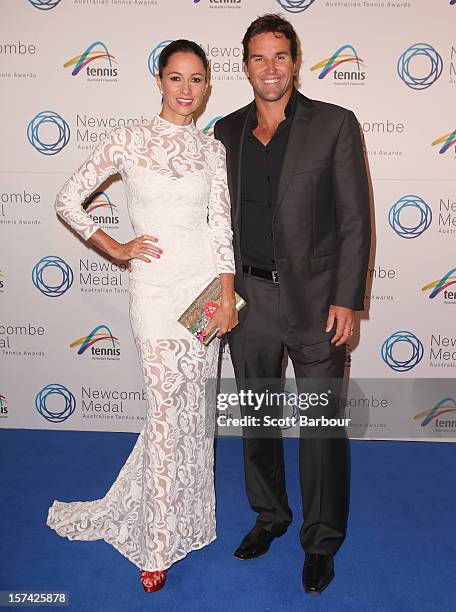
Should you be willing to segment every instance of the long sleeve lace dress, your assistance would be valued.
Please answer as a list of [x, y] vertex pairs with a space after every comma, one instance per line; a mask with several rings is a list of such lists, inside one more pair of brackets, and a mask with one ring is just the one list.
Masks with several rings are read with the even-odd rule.
[[56, 205], [57, 213], [86, 240], [99, 228], [80, 205], [111, 175], [120, 173], [125, 186], [129, 216], [136, 236], [147, 234], [156, 236], [164, 255], [147, 263], [134, 258], [129, 281], [130, 319], [148, 398], [146, 422], [129, 457], [105, 497], [94, 501], [54, 502], [48, 512], [47, 525], [70, 540], [105, 540], [141, 569], [152, 571], [166, 569], [193, 550], [201, 548], [215, 539], [215, 502], [213, 476], [213, 444], [215, 406], [205, 404], [205, 389], [208, 379], [216, 378], [219, 340], [215, 341], [206, 348], [177, 322], [178, 317], [209, 282], [219, 273], [234, 273], [229, 197], [226, 180], [225, 152], [222, 144], [205, 136], [194, 125], [178, 126], [156, 116], [148, 125], [117, 128], [94, 151], [90, 157], [66, 183], [58, 195]]

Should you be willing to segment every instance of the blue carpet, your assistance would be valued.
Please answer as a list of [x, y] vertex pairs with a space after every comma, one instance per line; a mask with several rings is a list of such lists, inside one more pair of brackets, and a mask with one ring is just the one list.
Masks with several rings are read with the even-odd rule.
[[321, 596], [305, 596], [301, 584], [303, 553], [299, 545], [300, 507], [297, 473], [297, 446], [295, 440], [285, 440], [289, 498], [296, 517], [287, 534], [274, 542], [268, 554], [254, 561], [242, 562], [232, 557], [232, 552], [255, 519], [244, 498], [240, 439], [219, 439], [217, 449], [217, 504], [218, 538], [212, 545], [194, 553], [172, 567], [164, 591], [147, 595], [139, 585], [137, 569], [105, 542], [71, 542], [58, 536], [45, 525], [47, 509], [55, 498], [63, 500], [94, 499], [103, 496], [130, 452], [135, 439], [135, 434], [17, 430], [0, 430], [0, 466], [1, 513], [0, 532], [0, 589], [70, 591], [72, 610], [90, 611], [171, 610], [295, 610], [302, 607], [311, 610], [384, 610], [392, 611], [454, 610], [454, 584], [456, 565], [455, 503], [456, 499], [455, 446], [442, 443], [352, 442], [352, 491], [349, 530], [346, 542], [336, 557], [336, 579]]

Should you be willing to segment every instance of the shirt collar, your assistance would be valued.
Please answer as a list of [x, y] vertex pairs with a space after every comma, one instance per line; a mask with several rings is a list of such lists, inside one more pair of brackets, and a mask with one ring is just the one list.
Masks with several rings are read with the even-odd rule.
[[[293, 86], [291, 95], [285, 108], [285, 118], [284, 122], [288, 122], [288, 121], [294, 114], [297, 102], [297, 90]], [[258, 121], [255, 102], [254, 100], [253, 105], [251, 112], [250, 127], [252, 131], [258, 126]]]

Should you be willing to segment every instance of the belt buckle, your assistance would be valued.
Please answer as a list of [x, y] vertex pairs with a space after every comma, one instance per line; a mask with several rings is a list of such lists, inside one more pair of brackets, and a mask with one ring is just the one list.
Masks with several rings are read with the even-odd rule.
[[274, 270], [275, 271], [271, 271], [272, 281], [273, 283], [277, 283], [279, 282], [278, 277], [278, 272]]

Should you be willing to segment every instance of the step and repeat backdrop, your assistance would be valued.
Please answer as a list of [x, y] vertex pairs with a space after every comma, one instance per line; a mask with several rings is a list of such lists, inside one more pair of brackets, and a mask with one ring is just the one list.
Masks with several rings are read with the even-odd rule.
[[[145, 123], [161, 109], [155, 78], [159, 53], [168, 42], [181, 37], [196, 40], [208, 54], [212, 71], [210, 97], [197, 125], [211, 135], [215, 120], [252, 100], [251, 88], [242, 71], [241, 41], [248, 24], [260, 14], [277, 11], [292, 22], [300, 38], [302, 51], [298, 87], [307, 96], [348, 107], [355, 112], [364, 135], [372, 185], [374, 244], [366, 298], [367, 310], [360, 316], [359, 331], [346, 356], [351, 379], [347, 400], [351, 437], [450, 440], [456, 431], [456, 248], [456, 73], [456, 0], [360, 1], [302, 0], [2, 0], [0, 11], [0, 76], [2, 88], [0, 219], [1, 230], [0, 283], [0, 427], [124, 431], [139, 431], [144, 424], [146, 400], [128, 318], [128, 272], [84, 244], [55, 216], [54, 203], [57, 191], [97, 144], [116, 126]], [[102, 186], [84, 206], [95, 222], [119, 241], [132, 239], [122, 183], [117, 177]], [[233, 377], [227, 348], [222, 357], [222, 376]]]

